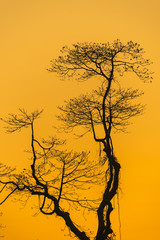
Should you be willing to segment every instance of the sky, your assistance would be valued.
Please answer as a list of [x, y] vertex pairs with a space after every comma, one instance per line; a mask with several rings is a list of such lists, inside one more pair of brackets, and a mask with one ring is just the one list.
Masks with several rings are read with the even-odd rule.
[[[154, 73], [152, 84], [145, 84], [134, 79], [124, 84], [145, 90], [145, 94], [142, 100], [146, 107], [144, 115], [134, 120], [133, 124], [128, 128], [128, 134], [118, 134], [114, 136], [115, 152], [122, 166], [121, 173], [121, 190], [119, 194], [121, 223], [121, 230], [122, 240], [141, 240], [160, 239], [159, 224], [160, 207], [159, 209], [160, 195], [158, 190], [160, 181], [160, 155], [159, 151], [160, 143], [159, 138], [160, 134], [159, 121], [160, 84], [159, 80], [160, 74], [160, 33], [159, 29], [160, 23], [160, 2], [156, 0], [136, 0], [132, 1], [122, 0], [110, 1], [106, 0], [15, 0], [0, 0], [0, 27], [1, 31], [0, 44], [0, 117], [5, 117], [8, 113], [17, 112], [17, 108], [24, 108], [30, 111], [37, 109], [44, 109], [44, 114], [37, 124], [37, 135], [44, 138], [54, 131], [55, 114], [57, 110], [56, 106], [62, 104], [66, 100], [81, 93], [86, 89], [91, 90], [93, 86], [89, 83], [80, 84], [74, 81], [61, 81], [52, 73], [47, 72], [51, 59], [57, 57], [61, 48], [66, 45], [70, 45], [79, 42], [105, 42], [119, 39], [123, 42], [132, 41], [140, 43], [146, 52], [146, 56], [153, 62], [152, 69]], [[29, 202], [23, 210], [21, 204], [10, 200], [0, 207], [3, 214], [0, 220], [7, 227], [0, 230], [5, 240], [45, 240], [53, 238], [58, 240], [69, 239], [62, 220], [53, 216], [47, 217], [42, 215], [34, 216], [37, 211], [36, 200]], [[22, 133], [10, 135], [6, 134], [2, 124], [0, 124], [1, 162], [19, 169], [23, 165], [28, 164], [28, 160], [24, 150], [29, 148], [30, 141], [27, 129]], [[92, 226], [94, 221], [90, 220]]]

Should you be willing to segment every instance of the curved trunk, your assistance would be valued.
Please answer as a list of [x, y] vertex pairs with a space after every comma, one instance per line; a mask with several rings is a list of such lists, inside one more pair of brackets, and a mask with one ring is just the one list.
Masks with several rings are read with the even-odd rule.
[[112, 207], [112, 203], [111, 202], [114, 196], [116, 195], [118, 187], [119, 179], [120, 164], [117, 161], [117, 160], [112, 151], [112, 149], [109, 144], [109, 141], [105, 142], [103, 142], [104, 146], [104, 152], [105, 152], [108, 159], [109, 165], [109, 180], [107, 181], [105, 190], [103, 196], [102, 200], [97, 211], [98, 219], [98, 229], [96, 237], [96, 240], [104, 240], [108, 238], [109, 236], [113, 231], [111, 227], [110, 215], [113, 209]]

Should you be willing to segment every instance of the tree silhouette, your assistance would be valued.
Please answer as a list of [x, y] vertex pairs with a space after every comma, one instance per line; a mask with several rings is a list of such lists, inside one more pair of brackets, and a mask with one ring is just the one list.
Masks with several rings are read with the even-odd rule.
[[[125, 131], [130, 119], [141, 114], [143, 110], [143, 106], [135, 101], [144, 93], [137, 90], [127, 89], [121, 88], [119, 78], [123, 76], [126, 71], [134, 74], [143, 81], [147, 82], [152, 79], [151, 74], [148, 68], [151, 62], [143, 57], [144, 52], [140, 45], [131, 41], [126, 44], [122, 44], [118, 39], [111, 44], [81, 43], [73, 45], [72, 48], [64, 47], [61, 52], [61, 56], [51, 61], [51, 66], [48, 70], [56, 73], [63, 79], [75, 77], [79, 81], [84, 81], [94, 77], [101, 80], [100, 86], [97, 90], [93, 90], [90, 94], [83, 94], [66, 102], [64, 106], [59, 107], [61, 114], [57, 117], [63, 124], [63, 129], [73, 129], [76, 127], [85, 127], [85, 131], [82, 135], [88, 132], [91, 132], [95, 141], [104, 147], [100, 155], [100, 159], [90, 161], [88, 157], [89, 153], [85, 152], [78, 153], [65, 151], [63, 148], [64, 142], [54, 137], [48, 140], [39, 141], [35, 136], [34, 129], [35, 120], [41, 115], [42, 111], [38, 111], [28, 114], [25, 110], [21, 109], [19, 115], [11, 114], [3, 120], [6, 124], [7, 131], [11, 133], [29, 127], [31, 131], [31, 146], [32, 162], [30, 170], [25, 170], [20, 174], [9, 173], [5, 179], [1, 178], [0, 182], [3, 186], [2, 191], [6, 189], [8, 193], [6, 197], [2, 200], [1, 204], [5, 202], [9, 196], [17, 194], [32, 195], [38, 196], [39, 200], [39, 210], [46, 215], [51, 215], [55, 214], [64, 219], [65, 223], [69, 229], [78, 239], [85, 240], [93, 238], [74, 222], [70, 215], [70, 210], [66, 205], [74, 207], [78, 206], [92, 210], [97, 212], [98, 226], [97, 232], [93, 239], [97, 240], [114, 239], [114, 235], [111, 225], [110, 215], [113, 209], [112, 205], [112, 201], [118, 191], [119, 181], [120, 164], [115, 156], [114, 151], [112, 137], [112, 131]], [[104, 190], [102, 198], [89, 199], [83, 196], [82, 192], [88, 189], [96, 184], [103, 184]], [[97, 126], [101, 126], [102, 131], [99, 133]], [[115, 82], [119, 82], [118, 87], [115, 87]]]
[[[119, 40], [117, 40], [111, 44], [109, 43], [104, 44], [90, 43], [80, 43], [73, 45], [71, 49], [67, 47], [63, 47], [61, 56], [56, 59], [51, 61], [51, 67], [49, 71], [57, 73], [61, 77], [65, 79], [66, 77], [71, 78], [75, 77], [78, 80], [82, 81], [87, 80], [93, 77], [101, 80], [101, 88], [90, 96], [82, 95], [78, 98], [72, 99], [65, 106], [60, 108], [64, 114], [58, 118], [62, 120], [66, 127], [85, 126], [93, 133], [94, 140], [102, 144], [104, 155], [103, 159], [108, 162], [106, 173], [107, 179], [103, 197], [97, 211], [98, 221], [98, 229], [95, 239], [100, 240], [107, 239], [113, 231], [111, 227], [110, 215], [113, 209], [111, 201], [117, 193], [119, 180], [120, 163], [117, 160], [114, 154], [113, 145], [111, 134], [111, 129], [114, 128], [121, 131], [128, 124], [128, 120], [132, 117], [140, 114], [143, 108], [141, 105], [133, 104], [129, 101], [141, 95], [137, 90], [114, 90], [112, 86], [116, 80], [119, 84], [118, 77], [124, 76], [124, 73], [129, 72], [134, 73], [137, 77], [146, 82], [151, 81], [151, 73], [148, 68], [151, 62], [143, 57], [144, 52], [140, 45], [131, 41], [126, 44], [122, 44]], [[103, 128], [103, 137], [98, 138], [95, 128], [99, 123]]]
[[19, 114], [11, 114], [3, 120], [6, 124], [6, 129], [9, 134], [18, 131], [20, 131], [24, 128], [30, 128], [31, 134], [31, 148], [32, 160], [31, 169], [24, 169], [22, 173], [18, 174], [9, 171], [2, 176], [0, 182], [3, 186], [1, 192], [7, 191], [7, 193], [3, 200], [0, 204], [2, 204], [11, 196], [23, 196], [25, 199], [30, 197], [31, 195], [38, 196], [39, 202], [39, 208], [40, 212], [46, 215], [51, 215], [55, 214], [63, 218], [66, 224], [75, 235], [79, 237], [79, 239], [89, 239], [83, 231], [80, 231], [71, 219], [69, 213], [64, 210], [72, 205], [75, 208], [79, 207], [86, 208], [90, 210], [94, 210], [98, 199], [88, 199], [81, 195], [81, 191], [87, 189], [91, 186], [102, 183], [102, 170], [98, 168], [96, 164], [89, 161], [87, 152], [68, 152], [64, 150], [57, 149], [65, 143], [54, 137], [48, 140], [42, 139], [41, 143], [35, 136], [34, 127], [35, 121], [41, 115], [42, 111], [35, 111], [29, 114], [23, 109], [19, 109]]

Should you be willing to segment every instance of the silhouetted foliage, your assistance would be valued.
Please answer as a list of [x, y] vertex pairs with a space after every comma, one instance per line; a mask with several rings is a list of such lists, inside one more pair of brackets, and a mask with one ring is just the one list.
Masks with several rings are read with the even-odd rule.
[[[143, 57], [144, 52], [140, 45], [131, 41], [126, 44], [122, 44], [118, 39], [111, 44], [109, 43], [102, 44], [94, 43], [79, 43], [72, 46], [71, 48], [65, 47], [61, 50], [61, 56], [51, 61], [51, 66], [49, 71], [57, 73], [62, 79], [69, 78], [75, 78], [79, 81], [87, 80], [94, 77], [101, 80], [99, 88], [93, 91], [89, 94], [83, 94], [66, 102], [64, 106], [59, 107], [61, 114], [56, 117], [63, 123], [63, 129], [68, 130], [83, 126], [86, 129], [82, 136], [87, 132], [91, 132], [95, 141], [103, 146], [103, 154], [95, 161], [88, 159], [89, 152], [69, 152], [63, 149], [64, 141], [60, 140], [55, 137], [48, 140], [39, 141], [35, 136], [34, 129], [35, 120], [39, 117], [42, 111], [36, 111], [30, 114], [21, 109], [19, 115], [11, 114], [3, 120], [6, 124], [7, 131], [11, 133], [29, 127], [31, 131], [31, 146], [32, 162], [30, 170], [24, 170], [21, 174], [9, 173], [5, 175], [5, 179], [1, 178], [0, 182], [3, 186], [2, 191], [6, 189], [8, 193], [6, 197], [2, 200], [1, 204], [5, 202], [9, 196], [18, 194], [26, 196], [35, 195], [39, 197], [39, 209], [43, 214], [48, 215], [55, 214], [64, 219], [66, 225], [69, 229], [78, 239], [85, 240], [93, 239], [88, 232], [83, 231], [73, 220], [70, 215], [70, 206], [77, 208], [77, 206], [95, 211], [97, 215], [98, 225], [97, 233], [94, 237], [95, 240], [115, 239], [115, 235], [112, 229], [111, 224], [110, 215], [113, 209], [112, 205], [112, 201], [118, 191], [119, 181], [120, 164], [115, 156], [114, 151], [112, 137], [112, 131], [125, 131], [132, 117], [139, 116], [143, 111], [143, 106], [135, 101], [144, 93], [137, 90], [127, 89], [121, 88], [119, 79], [127, 72], [132, 73], [145, 82], [152, 81], [151, 73], [148, 68], [151, 62]], [[94, 184], [99, 184], [103, 185], [103, 196], [97, 196], [93, 199], [89, 199], [81, 193], [96, 185]], [[102, 131], [100, 134], [96, 126], [101, 126]], [[119, 82], [119, 87], [114, 87], [114, 82]]]

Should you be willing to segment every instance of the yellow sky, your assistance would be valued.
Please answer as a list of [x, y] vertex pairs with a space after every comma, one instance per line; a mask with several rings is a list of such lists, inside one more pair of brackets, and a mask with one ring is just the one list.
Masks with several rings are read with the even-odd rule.
[[[130, 40], [140, 43], [146, 51], [148, 56], [153, 62], [154, 80], [152, 84], [145, 84], [132, 81], [133, 87], [139, 87], [145, 91], [143, 102], [147, 104], [146, 113], [134, 121], [134, 125], [130, 126], [128, 134], [119, 134], [114, 137], [116, 154], [122, 165], [121, 178], [121, 191], [120, 195], [122, 230], [122, 240], [141, 240], [160, 239], [159, 222], [160, 210], [159, 206], [160, 198], [159, 188], [160, 178], [160, 167], [159, 138], [160, 134], [159, 119], [160, 85], [159, 81], [160, 73], [160, 33], [159, 29], [160, 23], [160, 0], [137, 0], [133, 1], [121, 0], [110, 1], [106, 0], [0, 0], [0, 29], [1, 33], [0, 42], [0, 116], [4, 117], [7, 113], [16, 111], [19, 107], [31, 110], [45, 108], [43, 118], [38, 124], [39, 136], [43, 137], [53, 132], [54, 116], [57, 105], [61, 105], [65, 99], [83, 92], [84, 86], [75, 82], [60, 82], [53, 73], [49, 73], [45, 70], [49, 65], [49, 61], [57, 56], [62, 46], [78, 42], [101, 42], [112, 41], [118, 38], [125, 42]], [[6, 240], [48, 240], [52, 238], [57, 240], [70, 239], [63, 235], [63, 221], [57, 218], [44, 216], [32, 217], [36, 210], [29, 202], [25, 209], [20, 210], [21, 205], [10, 201], [1, 207], [4, 214], [0, 219], [7, 227], [1, 231]], [[1, 161], [13, 166], [23, 165], [27, 159], [23, 159], [23, 150], [29, 147], [29, 134], [25, 130], [22, 134], [6, 135], [0, 124]], [[87, 85], [88, 90], [91, 85]]]

